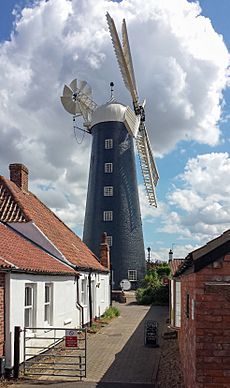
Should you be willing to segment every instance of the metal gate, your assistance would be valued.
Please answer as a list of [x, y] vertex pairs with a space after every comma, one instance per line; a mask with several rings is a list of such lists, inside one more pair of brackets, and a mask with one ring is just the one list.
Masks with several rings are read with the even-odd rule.
[[31, 376], [42, 376], [74, 378], [81, 378], [86, 377], [86, 329], [74, 329], [54, 328], [50, 329], [44, 328], [28, 328], [24, 328], [24, 375], [28, 377]]

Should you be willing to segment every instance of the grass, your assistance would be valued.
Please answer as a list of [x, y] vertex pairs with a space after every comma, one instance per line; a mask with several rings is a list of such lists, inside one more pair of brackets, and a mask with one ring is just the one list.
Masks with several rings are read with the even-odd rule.
[[95, 320], [92, 324], [90, 328], [88, 328], [87, 332], [94, 334], [98, 332], [101, 328], [108, 324], [114, 318], [119, 316], [120, 314], [120, 312], [118, 308], [116, 307], [110, 306], [112, 307], [107, 308], [105, 312], [102, 316], [101, 318]]

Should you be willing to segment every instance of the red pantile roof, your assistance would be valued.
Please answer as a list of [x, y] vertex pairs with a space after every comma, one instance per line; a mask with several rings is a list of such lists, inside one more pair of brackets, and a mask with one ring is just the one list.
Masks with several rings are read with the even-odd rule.
[[175, 273], [183, 262], [184, 262], [184, 259], [174, 258], [176, 259], [169, 260], [169, 262], [168, 263], [171, 270], [171, 274], [174, 275]]
[[33, 221], [36, 225], [57, 248], [65, 257], [71, 263], [79, 268], [92, 268], [93, 270], [104, 271], [108, 270], [100, 264], [96, 257], [77, 235], [72, 231], [46, 206], [32, 193], [23, 191], [13, 182], [0, 175], [0, 221], [5, 222], [24, 222]]
[[67, 265], [54, 258], [50, 255], [37, 247], [6, 225], [0, 224], [0, 269], [5, 269], [29, 272], [34, 272], [47, 274], [70, 275], [76, 276], [77, 272], [73, 269]]

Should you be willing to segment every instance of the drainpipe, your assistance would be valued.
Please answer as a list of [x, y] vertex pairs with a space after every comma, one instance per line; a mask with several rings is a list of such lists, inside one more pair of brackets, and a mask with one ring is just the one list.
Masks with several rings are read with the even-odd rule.
[[79, 277], [77, 277], [77, 302], [76, 300], [77, 307], [79, 307], [81, 311], [81, 321], [80, 326], [83, 327], [84, 323], [84, 309], [83, 307], [80, 303], [79, 290]]
[[92, 297], [91, 282], [92, 269], [91, 268], [88, 276], [89, 292], [89, 308], [90, 324], [90, 328], [92, 325], [93, 319], [92, 314], [93, 316], [92, 311]]

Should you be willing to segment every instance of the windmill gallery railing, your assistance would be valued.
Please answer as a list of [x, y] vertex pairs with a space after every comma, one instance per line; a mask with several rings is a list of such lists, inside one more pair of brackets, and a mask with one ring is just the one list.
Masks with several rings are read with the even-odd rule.
[[39, 376], [47, 376], [67, 378], [77, 378], [81, 379], [86, 377], [86, 329], [75, 329], [53, 328], [49, 329], [41, 328], [27, 328], [29, 327], [23, 329], [24, 335], [24, 351], [23, 374], [28, 377]]

